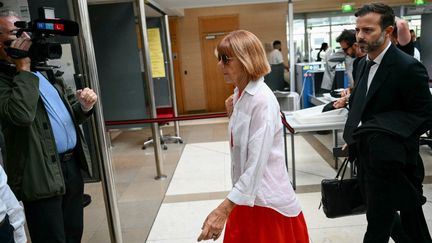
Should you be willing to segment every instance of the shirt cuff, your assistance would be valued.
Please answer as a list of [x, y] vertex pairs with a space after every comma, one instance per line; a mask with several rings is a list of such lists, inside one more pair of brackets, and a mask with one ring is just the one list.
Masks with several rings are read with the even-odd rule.
[[81, 104], [81, 109], [84, 113], [88, 113], [90, 111], [95, 107], [93, 106], [89, 109], [85, 109]]
[[254, 206], [255, 196], [248, 195], [244, 194], [234, 187], [230, 192], [227, 197], [229, 200], [238, 205]]
[[26, 235], [25, 232], [24, 226], [20, 226], [22, 227], [18, 227], [20, 228], [14, 231], [14, 241], [17, 243], [26, 243], [27, 241]]

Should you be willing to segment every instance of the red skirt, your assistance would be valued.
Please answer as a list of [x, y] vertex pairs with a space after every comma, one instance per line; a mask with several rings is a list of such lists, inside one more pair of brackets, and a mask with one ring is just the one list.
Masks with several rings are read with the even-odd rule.
[[252, 207], [246, 206], [236, 206], [231, 213], [227, 221], [224, 237], [224, 243], [309, 243], [307, 228], [302, 211], [297, 217], [287, 217], [270, 208], [256, 206]]

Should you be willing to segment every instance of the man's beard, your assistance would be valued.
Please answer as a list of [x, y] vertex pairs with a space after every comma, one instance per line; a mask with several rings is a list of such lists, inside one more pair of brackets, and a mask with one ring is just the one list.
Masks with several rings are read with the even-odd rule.
[[377, 50], [384, 44], [385, 40], [385, 33], [386, 32], [382, 31], [379, 39], [376, 40], [368, 43], [369, 42], [363, 41], [359, 41], [360, 47], [360, 49], [364, 52], [368, 53], [373, 52]]

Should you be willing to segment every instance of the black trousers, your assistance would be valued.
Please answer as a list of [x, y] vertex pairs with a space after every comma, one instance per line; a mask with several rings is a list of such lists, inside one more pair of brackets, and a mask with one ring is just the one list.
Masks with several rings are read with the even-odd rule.
[[82, 177], [78, 162], [73, 156], [70, 160], [61, 162], [63, 175], [65, 181], [66, 189], [65, 195], [48, 198], [30, 202], [24, 202], [25, 213], [28, 227], [32, 243], [80, 243], [83, 231], [83, 196], [84, 186]]
[[357, 141], [358, 176], [363, 195], [366, 201], [367, 209], [366, 215], [368, 223], [367, 230], [364, 237], [363, 243], [388, 243], [390, 236], [398, 243], [431, 243], [432, 241], [426, 222], [422, 208], [424, 201], [422, 190], [422, 182], [424, 175], [424, 168], [421, 159], [414, 157], [414, 161], [406, 161], [409, 155], [403, 142], [392, 136], [384, 133], [374, 133], [361, 136]]
[[0, 223], [0, 242], [3, 243], [15, 243], [14, 238], [14, 229], [12, 225], [10, 224], [8, 215], [6, 215], [6, 216]]

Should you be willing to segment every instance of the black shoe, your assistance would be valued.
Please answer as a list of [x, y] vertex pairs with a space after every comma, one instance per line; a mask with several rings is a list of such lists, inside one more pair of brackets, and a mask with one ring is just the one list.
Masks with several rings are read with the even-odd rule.
[[90, 195], [88, 194], [83, 194], [83, 207], [84, 207], [88, 206], [91, 202], [92, 200]]

